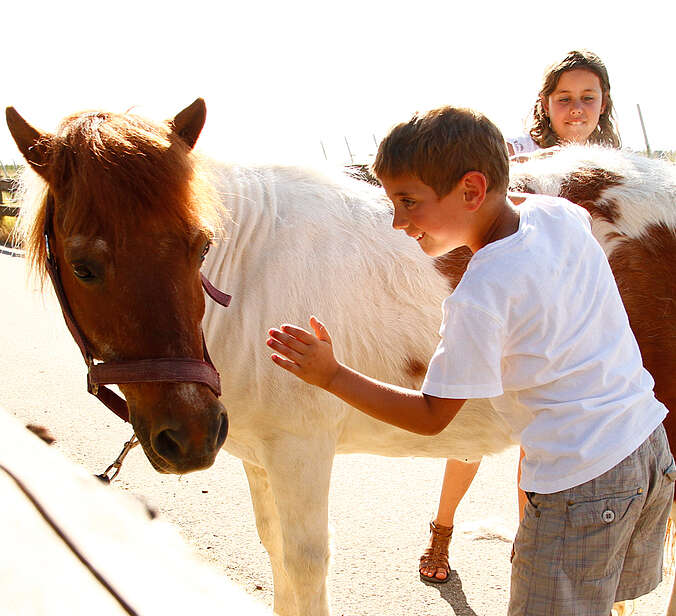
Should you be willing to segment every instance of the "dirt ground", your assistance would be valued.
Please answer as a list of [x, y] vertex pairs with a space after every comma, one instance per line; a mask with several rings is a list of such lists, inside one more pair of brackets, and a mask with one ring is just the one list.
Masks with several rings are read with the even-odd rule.
[[[435, 511], [443, 469], [443, 460], [415, 459], [390, 459], [366, 455], [338, 456], [335, 461], [330, 502], [333, 553], [329, 581], [333, 616], [421, 615], [492, 616], [506, 613], [508, 603], [511, 541], [517, 525], [515, 476], [518, 452], [515, 448], [483, 461], [478, 476], [458, 509], [451, 559], [453, 569], [450, 581], [444, 585], [423, 584], [417, 574], [417, 560], [426, 543], [428, 523]], [[84, 364], [65, 327], [53, 294], [43, 297], [26, 283], [23, 259], [0, 255], [0, 363], [3, 370], [1, 406], [23, 421], [47, 425], [57, 439], [56, 448], [94, 473], [99, 473], [114, 459], [132, 430], [86, 393]], [[155, 474], [139, 449], [131, 451], [120, 477], [110, 489], [130, 491], [177, 525], [185, 538], [206, 561], [271, 606], [273, 589], [269, 561], [257, 537], [247, 485], [240, 461], [223, 451], [210, 470], [181, 477]], [[651, 594], [638, 600], [636, 615], [657, 616], [663, 612], [672, 584], [671, 575]]]

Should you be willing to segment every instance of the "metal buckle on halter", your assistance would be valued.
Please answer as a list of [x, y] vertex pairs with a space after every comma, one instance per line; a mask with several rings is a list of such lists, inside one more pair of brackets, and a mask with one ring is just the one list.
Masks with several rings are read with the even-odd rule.
[[87, 366], [87, 391], [95, 396], [98, 394], [99, 387], [98, 383], [93, 383], [91, 376], [91, 370], [94, 365], [94, 360], [89, 354], [85, 358], [85, 362]]

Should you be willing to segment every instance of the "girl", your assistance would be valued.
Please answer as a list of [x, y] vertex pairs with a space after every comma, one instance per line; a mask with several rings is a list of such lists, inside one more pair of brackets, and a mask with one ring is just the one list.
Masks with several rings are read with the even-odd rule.
[[510, 156], [532, 152], [540, 149], [568, 143], [585, 144], [596, 144], [619, 148], [621, 144], [614, 122], [609, 80], [606, 67], [598, 55], [586, 50], [576, 50], [568, 53], [561, 61], [550, 66], [545, 72], [541, 89], [533, 107], [528, 135], [506, 140]]
[[[521, 162], [537, 150], [569, 144], [596, 144], [618, 148], [621, 144], [614, 121], [609, 79], [606, 67], [597, 55], [587, 50], [575, 50], [570, 52], [560, 61], [550, 66], [545, 72], [539, 94], [533, 107], [528, 134], [514, 139], [507, 139], [507, 145], [511, 160]], [[447, 462], [436, 518], [430, 524], [431, 535], [428, 546], [420, 558], [419, 571], [422, 579], [434, 583], [444, 583], [448, 581], [450, 572], [448, 550], [453, 528], [455, 511], [477, 472], [480, 463], [466, 463], [450, 458]], [[521, 517], [526, 502], [524, 493], [519, 490], [519, 512]], [[518, 476], [520, 480], [520, 461]]]

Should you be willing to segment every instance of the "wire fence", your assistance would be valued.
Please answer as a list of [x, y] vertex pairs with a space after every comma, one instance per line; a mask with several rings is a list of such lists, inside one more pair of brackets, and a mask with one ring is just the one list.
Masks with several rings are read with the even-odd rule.
[[16, 216], [18, 212], [18, 205], [15, 198], [15, 190], [14, 179], [18, 174], [21, 168], [16, 162], [8, 163], [0, 161], [0, 216]]
[[15, 222], [20, 210], [20, 205], [17, 200], [15, 190], [15, 184], [14, 179], [20, 171], [21, 166], [13, 161], [10, 163], [4, 161], [0, 161], [0, 254], [7, 254], [14, 256], [21, 254], [17, 249], [13, 233]]
[[14, 160], [10, 162], [8, 161], [4, 161], [0, 159], [0, 177], [11, 177], [15, 175], [20, 169], [22, 165]]

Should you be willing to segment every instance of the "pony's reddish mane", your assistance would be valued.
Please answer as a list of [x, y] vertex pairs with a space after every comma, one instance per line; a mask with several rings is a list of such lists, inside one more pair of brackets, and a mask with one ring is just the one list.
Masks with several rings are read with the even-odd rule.
[[[131, 229], [150, 233], [158, 231], [183, 233], [202, 230], [212, 235], [217, 220], [215, 197], [195, 154], [168, 125], [152, 123], [135, 115], [100, 112], [83, 112], [64, 119], [55, 134], [44, 138], [50, 182], [49, 191], [41, 178], [37, 180], [39, 190], [32, 189], [34, 204], [25, 203], [27, 220], [22, 223], [24, 245], [34, 270], [44, 279], [44, 239], [42, 235], [46, 206], [51, 199], [57, 202], [55, 221], [66, 234], [81, 234], [89, 237], [100, 236], [117, 245], [123, 244]], [[24, 194], [31, 201], [30, 190]]]

